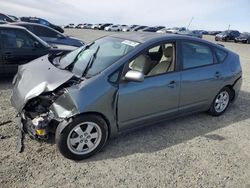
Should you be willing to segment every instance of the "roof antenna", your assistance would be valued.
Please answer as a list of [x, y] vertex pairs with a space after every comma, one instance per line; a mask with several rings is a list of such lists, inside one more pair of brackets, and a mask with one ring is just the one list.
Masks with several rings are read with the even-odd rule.
[[187, 28], [188, 29], [192, 22], [194, 18], [193, 16], [191, 19], [192, 20], [190, 20], [188, 25]]

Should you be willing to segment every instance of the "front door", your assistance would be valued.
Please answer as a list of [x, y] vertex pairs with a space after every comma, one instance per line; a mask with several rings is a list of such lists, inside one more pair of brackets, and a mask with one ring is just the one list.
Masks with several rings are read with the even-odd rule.
[[[165, 119], [174, 114], [178, 113], [180, 85], [180, 73], [175, 71], [176, 53], [175, 43], [161, 44], [159, 48], [155, 47], [140, 55], [130, 62], [128, 64], [128, 71], [133, 70], [143, 72], [145, 78], [143, 82], [123, 81], [119, 84], [117, 112], [119, 129], [127, 129], [146, 124], [151, 122]], [[150, 52], [153, 53], [155, 58], [157, 52], [153, 52], [153, 50], [159, 50], [160, 55], [158, 59], [151, 60], [154, 57], [150, 57]]]

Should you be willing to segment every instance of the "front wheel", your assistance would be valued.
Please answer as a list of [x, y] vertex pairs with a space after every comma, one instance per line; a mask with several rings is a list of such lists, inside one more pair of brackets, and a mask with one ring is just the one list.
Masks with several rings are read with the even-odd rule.
[[217, 94], [210, 107], [209, 111], [208, 111], [210, 115], [216, 116], [220, 116], [221, 115], [225, 112], [228, 107], [230, 103], [231, 95], [231, 90], [228, 88], [226, 87], [224, 88]]
[[101, 117], [94, 115], [85, 115], [79, 116], [74, 118], [58, 136], [57, 134], [56, 143], [59, 150], [63, 156], [69, 159], [76, 160], [80, 160], [85, 159], [93, 155], [102, 149], [106, 142], [108, 137], [108, 127], [105, 121]]

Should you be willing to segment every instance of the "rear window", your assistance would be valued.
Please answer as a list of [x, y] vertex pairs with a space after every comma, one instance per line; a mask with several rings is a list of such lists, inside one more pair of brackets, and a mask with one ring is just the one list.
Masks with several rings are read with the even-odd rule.
[[227, 55], [228, 54], [224, 51], [220, 49], [216, 48], [215, 51], [217, 58], [220, 63], [224, 61]]

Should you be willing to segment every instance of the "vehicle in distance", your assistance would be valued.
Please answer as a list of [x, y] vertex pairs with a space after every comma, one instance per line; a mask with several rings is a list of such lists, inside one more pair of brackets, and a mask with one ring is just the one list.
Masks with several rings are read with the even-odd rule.
[[54, 29], [60, 32], [60, 33], [64, 33], [64, 31], [62, 27], [55, 25], [44, 19], [35, 17], [21, 17], [20, 20], [24, 22], [38, 23], [39, 24], [45, 25]]
[[59, 45], [61, 46], [52, 46], [47, 43], [23, 27], [11, 25], [5, 25], [0, 25], [0, 42], [1, 40], [0, 49], [0, 75], [5, 76], [13, 75], [17, 72], [18, 66], [26, 63], [37, 58], [47, 54], [56, 54], [63, 51], [67, 52], [71, 51], [77, 47]]
[[157, 31], [162, 29], [166, 27], [163, 26], [158, 26], [154, 27], [147, 27], [143, 29], [137, 31], [146, 32], [157, 32]]
[[122, 31], [122, 26], [120, 25], [111, 25], [104, 28], [105, 31], [119, 31], [117, 32]]
[[64, 28], [75, 28], [75, 26], [72, 22], [71, 24], [66, 25]]
[[143, 29], [149, 26], [145, 26], [139, 25], [130, 30], [133, 31], [138, 31]]
[[127, 26], [123, 27], [122, 31], [124, 32], [128, 32], [132, 30], [133, 29], [139, 25], [130, 25], [132, 26]]
[[77, 160], [85, 159], [102, 149], [108, 139], [124, 131], [166, 120], [197, 112], [207, 111], [214, 116], [218, 116], [224, 113], [231, 102], [236, 99], [240, 89], [242, 80], [242, 71], [238, 55], [221, 46], [197, 38], [170, 34], [166, 35], [151, 33], [132, 32], [118, 34], [101, 38], [65, 55], [50, 59], [46, 56], [40, 58], [30, 63], [20, 67], [14, 83], [13, 93], [11, 97], [12, 105], [17, 109], [20, 127], [32, 137], [39, 139], [47, 139], [49, 135], [55, 134], [56, 142], [60, 152], [67, 158]]
[[184, 35], [200, 38], [202, 38], [202, 34], [198, 31], [184, 30], [186, 31], [180, 31], [175, 34]]
[[8, 15], [1, 13], [0, 14], [0, 20], [6, 22], [13, 22], [16, 20], [13, 19]]
[[177, 34], [179, 32], [183, 32], [187, 30], [185, 27], [172, 27], [174, 28], [170, 28], [165, 31], [168, 33], [172, 33]]
[[112, 23], [103, 23], [102, 25], [101, 23], [98, 29], [100, 30], [104, 30], [104, 28], [108, 26], [113, 25]]
[[216, 41], [232, 41], [230, 40], [234, 41], [236, 37], [239, 37], [240, 36], [240, 32], [236, 30], [227, 30], [225, 31], [224, 31], [216, 35], [215, 38]]
[[240, 36], [236, 37], [234, 41], [237, 43], [238, 42], [240, 42], [250, 44], [250, 33], [244, 32], [246, 33], [242, 33]]
[[84, 42], [79, 39], [65, 35], [51, 28], [44, 25], [32, 23], [24, 22], [13, 22], [15, 23], [11, 23], [11, 25], [16, 25], [24, 27], [39, 37], [43, 40], [50, 44], [57, 44], [68, 45], [73, 46], [80, 47], [84, 45]]

